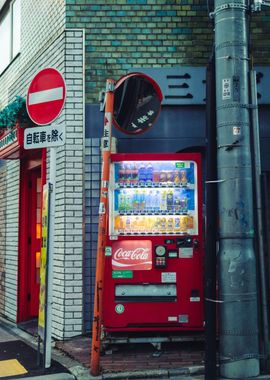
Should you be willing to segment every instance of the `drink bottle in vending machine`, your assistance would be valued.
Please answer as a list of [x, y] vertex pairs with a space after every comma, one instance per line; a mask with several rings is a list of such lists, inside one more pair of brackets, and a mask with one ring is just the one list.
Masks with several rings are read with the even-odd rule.
[[104, 328], [107, 333], [126, 331], [186, 331], [203, 329], [203, 266], [202, 208], [201, 159], [199, 154], [182, 154], [112, 154], [111, 161], [109, 195], [109, 227], [105, 261], [104, 308]]

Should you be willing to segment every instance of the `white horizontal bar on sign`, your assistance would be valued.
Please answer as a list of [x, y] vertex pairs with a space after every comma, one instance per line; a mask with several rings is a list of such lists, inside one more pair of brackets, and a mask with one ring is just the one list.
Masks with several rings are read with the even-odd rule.
[[63, 87], [59, 87], [51, 89], [35, 92], [29, 94], [29, 105], [31, 105], [48, 102], [56, 100], [59, 100], [63, 99]]

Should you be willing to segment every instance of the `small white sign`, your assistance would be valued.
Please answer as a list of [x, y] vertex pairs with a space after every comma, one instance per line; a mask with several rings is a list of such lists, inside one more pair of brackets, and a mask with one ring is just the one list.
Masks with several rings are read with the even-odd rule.
[[177, 322], [178, 319], [177, 316], [168, 316], [168, 322]]
[[241, 128], [239, 127], [233, 127], [233, 135], [241, 135]]
[[26, 128], [24, 131], [24, 149], [28, 149], [47, 148], [60, 146], [65, 144], [65, 125], [51, 125], [49, 126], [36, 127], [30, 128]]
[[225, 100], [231, 99], [231, 79], [229, 78], [225, 78], [227, 79], [222, 79], [222, 99]]
[[184, 248], [179, 248], [179, 258], [192, 258], [193, 256], [193, 248], [191, 247], [186, 247]]
[[161, 273], [161, 282], [164, 283], [176, 283], [176, 272], [165, 272]]

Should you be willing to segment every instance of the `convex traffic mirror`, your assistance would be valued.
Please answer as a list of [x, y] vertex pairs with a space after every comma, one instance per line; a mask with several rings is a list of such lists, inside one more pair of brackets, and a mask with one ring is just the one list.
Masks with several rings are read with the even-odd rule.
[[114, 125], [121, 131], [127, 134], [140, 134], [152, 127], [160, 112], [162, 98], [163, 98], [161, 90], [158, 84], [150, 77], [141, 73], [131, 73], [119, 79], [115, 86], [114, 99]]

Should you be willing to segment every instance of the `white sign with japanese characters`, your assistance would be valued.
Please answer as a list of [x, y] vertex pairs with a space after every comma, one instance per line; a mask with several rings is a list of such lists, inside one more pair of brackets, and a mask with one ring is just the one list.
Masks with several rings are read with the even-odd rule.
[[65, 144], [65, 125], [46, 125], [48, 126], [28, 128], [24, 130], [24, 149], [48, 148], [60, 146]]

